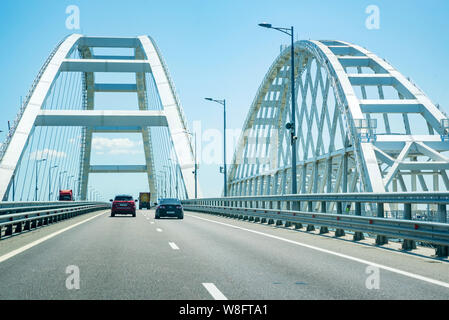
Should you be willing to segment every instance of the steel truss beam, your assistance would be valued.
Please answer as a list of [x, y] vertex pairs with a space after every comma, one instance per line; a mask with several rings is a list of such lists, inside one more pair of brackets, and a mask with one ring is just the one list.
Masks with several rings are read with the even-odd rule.
[[168, 124], [163, 111], [155, 110], [130, 111], [110, 110], [43, 110], [36, 116], [35, 126], [77, 126], [98, 127], [102, 126], [109, 127], [126, 127], [137, 126], [160, 127], [166, 127]]

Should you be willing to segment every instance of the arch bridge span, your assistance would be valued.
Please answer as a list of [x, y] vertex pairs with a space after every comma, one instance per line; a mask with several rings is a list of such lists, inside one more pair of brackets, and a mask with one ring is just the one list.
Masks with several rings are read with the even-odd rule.
[[[127, 38], [109, 37], [91, 37], [73, 33], [61, 41], [51, 53], [38, 74], [0, 150], [0, 200], [21, 201], [56, 200], [58, 188], [74, 189], [76, 198], [83, 200], [89, 199], [89, 174], [96, 173], [142, 172], [146, 174], [153, 201], [160, 197], [174, 196], [185, 198], [194, 197], [193, 150], [183, 110], [161, 53], [152, 37], [144, 36]], [[94, 147], [94, 135], [107, 133], [126, 134], [136, 133], [140, 135], [142, 143], [136, 146], [143, 149], [144, 164], [90, 164]], [[97, 101], [98, 94], [123, 93], [136, 94], [136, 109], [98, 106]], [[164, 184], [160, 176], [161, 172], [169, 173], [178, 182], [177, 186]], [[109, 143], [109, 148], [117, 148], [125, 142], [131, 145], [130, 140], [107, 140], [103, 139], [98, 142]], [[129, 154], [135, 154], [135, 148], [125, 150]]]
[[[449, 165], [448, 116], [437, 106], [413, 83], [384, 60], [362, 47], [343, 41], [299, 41], [294, 44], [295, 58], [295, 91], [298, 98], [296, 112], [297, 176], [298, 192], [305, 194], [318, 193], [444, 191], [449, 189], [448, 169]], [[289, 194], [291, 189], [291, 134], [285, 127], [290, 121], [291, 98], [290, 75], [291, 47], [283, 50], [270, 67], [258, 90], [247, 116], [230, 169], [227, 187], [231, 196], [277, 195]]]

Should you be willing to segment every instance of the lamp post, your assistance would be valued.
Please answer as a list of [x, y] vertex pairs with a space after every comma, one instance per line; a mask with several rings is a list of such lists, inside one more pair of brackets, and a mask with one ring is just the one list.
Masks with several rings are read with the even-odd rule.
[[163, 172], [164, 174], [164, 198], [167, 198], [167, 177], [165, 169]]
[[82, 180], [78, 179], [74, 181], [74, 183], [73, 188], [74, 186], [73, 191], [73, 196], [75, 200], [75, 190], [79, 189], [76, 187], [77, 183], [78, 183]]
[[38, 201], [38, 164], [47, 160], [48, 159], [42, 159], [38, 160], [35, 160], [35, 164], [36, 178], [35, 195], [35, 201]]
[[[14, 170], [12, 177], [12, 201], [15, 201], [15, 172]], [[8, 133], [10, 130], [10, 123], [8, 120]], [[3, 142], [0, 142], [0, 148], [3, 147]], [[2, 130], [0, 130], [0, 133], [4, 133], [4, 131]], [[6, 132], [5, 133], [6, 135]]]
[[52, 181], [51, 177], [51, 173], [52, 169], [58, 168], [58, 165], [56, 165], [49, 168], [49, 189], [48, 200], [51, 201], [51, 193], [52, 195], [51, 188], [51, 181]]
[[94, 188], [92, 186], [88, 186], [88, 189], [89, 190], [91, 191], [89, 193], [89, 191], [88, 192], [89, 201], [93, 201], [93, 196]]
[[157, 175], [158, 183], [158, 199], [160, 199], [162, 195], [163, 191], [162, 182], [163, 182], [163, 178], [161, 174], [157, 174], [156, 177]]
[[197, 173], [198, 169], [197, 162], [197, 147], [196, 132], [192, 134], [192, 133], [188, 131], [183, 131], [186, 133], [194, 136], [194, 170], [192, 173], [194, 174], [195, 184], [195, 200], [197, 197]]
[[67, 171], [63, 171], [65, 172], [60, 172], [59, 175], [59, 190], [62, 190], [61, 175], [66, 174], [67, 174]]
[[169, 172], [170, 181], [169, 190], [169, 197], [172, 197], [172, 173], [171, 166], [164, 165], [163, 167], [167, 168]]
[[74, 177], [72, 174], [71, 176], [67, 176], [67, 189], [71, 188], [70, 187], [70, 179], [74, 178]]
[[218, 100], [210, 98], [205, 98], [205, 100], [211, 101], [223, 105], [223, 128], [224, 126], [223, 133], [223, 149], [224, 147], [223, 154], [223, 163], [224, 183], [224, 197], [228, 196], [227, 195], [227, 177], [226, 156], [226, 101], [225, 99], [221, 100]]
[[270, 24], [266, 23], [260, 23], [259, 26], [266, 28], [273, 29], [277, 30], [286, 34], [291, 37], [291, 122], [286, 124], [286, 129], [290, 130], [291, 136], [291, 149], [292, 157], [291, 155], [292, 163], [292, 176], [291, 193], [296, 195], [297, 191], [297, 184], [296, 177], [297, 179], [296, 166], [296, 142], [297, 138], [295, 134], [295, 127], [296, 129], [295, 120], [295, 112], [296, 108], [295, 103], [296, 102], [295, 95], [295, 90], [294, 57], [294, 29], [292, 25], [291, 28], [286, 28], [274, 27]]
[[173, 159], [169, 158], [168, 160], [170, 161], [171, 167], [173, 170], [173, 171], [175, 178], [175, 197], [178, 198], [179, 198], [178, 195], [178, 162], [173, 161]]

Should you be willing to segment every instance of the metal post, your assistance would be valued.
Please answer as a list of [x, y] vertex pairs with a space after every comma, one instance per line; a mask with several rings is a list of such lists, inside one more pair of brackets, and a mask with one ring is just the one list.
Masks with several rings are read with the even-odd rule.
[[224, 124], [223, 141], [224, 145], [223, 146], [223, 160], [224, 186], [224, 192], [223, 190], [224, 197], [227, 197], [227, 176], [226, 155], [226, 101], [225, 99], [221, 100], [218, 100], [210, 98], [205, 98], [205, 100], [212, 101], [220, 104], [223, 105], [223, 126]]
[[[308, 210], [309, 212], [313, 212], [313, 202], [311, 201], [307, 201]], [[315, 229], [313, 224], [308, 224], [306, 228], [307, 231], [314, 231]]]
[[49, 195], [48, 200], [51, 201], [51, 193], [52, 195], [51, 188], [51, 180], [52, 182], [51, 175], [51, 170], [55, 168], [58, 168], [57, 164], [56, 166], [50, 167], [49, 170]]
[[35, 201], [37, 201], [38, 184], [38, 170], [37, 161], [35, 161], [35, 169], [36, 173], [35, 190]]
[[[377, 217], [382, 218], [386, 217], [385, 216], [384, 209], [384, 203], [377, 203]], [[386, 236], [381, 235], [377, 235], [376, 240], [376, 245], [380, 245], [387, 244], [388, 242], [388, 240]]]
[[295, 103], [295, 77], [294, 66], [294, 29], [292, 25], [291, 30], [291, 128], [292, 162], [292, 194], [297, 194], [297, 184], [296, 155], [296, 143], [295, 132], [296, 128], [295, 121], [295, 112], [296, 108]]
[[[320, 232], [318, 233], [323, 234], [329, 233], [328, 227], [326, 226], [321, 226], [320, 228]], [[323, 201], [321, 203], [321, 211], [322, 213], [326, 213], [326, 203], [327, 202]]]
[[170, 183], [169, 188], [169, 196], [172, 197], [172, 189], [173, 191], [172, 184], [172, 170], [171, 166], [168, 168], [169, 170]]
[[[340, 237], [345, 235], [345, 233], [344, 229], [336, 229], [335, 233], [335, 237]], [[337, 209], [337, 214], [342, 214], [342, 202], [338, 202], [336, 203]]]
[[[416, 249], [416, 242], [412, 240], [404, 239], [402, 246], [403, 251], [404, 250], [407, 250]], [[412, 207], [411, 203], [405, 203], [404, 206], [404, 214], [403, 219], [406, 220], [412, 220], [411, 207]]]
[[163, 184], [164, 198], [167, 198], [167, 183], [166, 179], [167, 181], [166, 176], [167, 176], [165, 171], [164, 170]]
[[14, 171], [12, 178], [12, 201], [15, 201], [15, 173]]
[[[353, 241], [355, 241], [364, 240], [364, 236], [362, 232], [355, 232], [353, 236]], [[361, 216], [361, 203], [359, 202], [355, 202], [355, 215], [357, 216]]]
[[195, 145], [195, 165], [194, 169], [195, 183], [195, 199], [197, 199], [197, 169], [198, 171], [197, 162], [197, 142], [196, 131], [194, 135]]
[[48, 200], [49, 201], [51, 201], [51, 167], [49, 170], [49, 177], [48, 181], [49, 185]]
[[176, 198], [179, 198], [178, 185], [178, 176], [179, 172], [178, 167], [179, 169], [179, 165], [180, 164], [176, 163], [176, 169], [175, 173], [176, 177], [176, 187], [175, 185], [176, 193]]
[[36, 182], [35, 189], [35, 201], [38, 201], [38, 163], [41, 162], [46, 161], [46, 159], [41, 159], [39, 160], [35, 160], [35, 167], [36, 175], [35, 184]]
[[[447, 223], [447, 213], [446, 204], [442, 203], [444, 204], [438, 204], [438, 222], [443, 223]], [[448, 257], [449, 253], [449, 246], [438, 245], [436, 248], [436, 255], [439, 257]]]
[[223, 102], [224, 110], [224, 151], [224, 156], [223, 154], [224, 160], [224, 197], [227, 197], [227, 175], [226, 156], [226, 101], [224, 98]]

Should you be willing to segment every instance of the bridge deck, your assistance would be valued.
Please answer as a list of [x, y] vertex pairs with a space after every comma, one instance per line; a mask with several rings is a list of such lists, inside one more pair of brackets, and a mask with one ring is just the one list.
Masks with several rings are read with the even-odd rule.
[[[139, 211], [136, 218], [126, 217], [110, 218], [108, 212], [37, 245], [0, 263], [0, 280], [3, 286], [9, 288], [0, 292], [0, 298], [65, 299], [71, 298], [100, 299], [212, 299], [202, 283], [213, 283], [224, 296], [232, 299], [449, 299], [449, 261], [425, 258], [374, 247], [286, 229], [269, 227], [257, 224], [196, 213], [186, 213], [184, 220], [154, 220], [154, 211]], [[27, 234], [2, 241], [0, 257], [31, 242], [35, 241], [67, 226], [61, 223]], [[367, 261], [391, 268], [391, 270], [380, 269], [380, 290], [368, 290], [365, 285], [369, 276], [366, 272], [368, 265], [362, 261]], [[64, 284], [67, 277], [65, 270], [68, 265], [77, 265], [80, 270], [80, 290], [67, 290]], [[445, 282], [446, 287], [428, 281], [418, 280], [417, 275]], [[92, 213], [82, 219], [88, 219], [99, 213]], [[73, 219], [72, 224], [81, 222]]]

